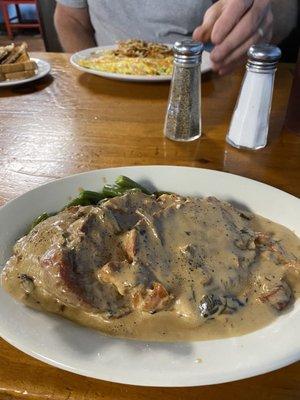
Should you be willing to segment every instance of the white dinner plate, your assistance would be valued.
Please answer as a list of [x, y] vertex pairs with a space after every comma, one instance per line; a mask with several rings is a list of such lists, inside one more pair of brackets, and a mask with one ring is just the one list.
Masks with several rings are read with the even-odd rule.
[[47, 75], [51, 70], [51, 66], [47, 61], [36, 58], [30, 58], [31, 61], [35, 61], [37, 64], [38, 68], [36, 73], [34, 76], [27, 78], [15, 80], [11, 80], [0, 82], [0, 88], [3, 87], [7, 87], [14, 86], [30, 82], [35, 81]]
[[[0, 333], [2, 337], [17, 348], [38, 359], [62, 369], [83, 375], [104, 380], [135, 385], [172, 387], [204, 385], [232, 381], [264, 373], [282, 367], [300, 359], [300, 300], [297, 300], [292, 310], [279, 317], [269, 325], [261, 329], [243, 336], [209, 341], [174, 343], [161, 343], [127, 340], [105, 336], [97, 331], [80, 326], [61, 317], [32, 310], [16, 301], [0, 288]], [[235, 175], [209, 170], [183, 167], [161, 166], [135, 166], [92, 171], [57, 180], [39, 187], [10, 202], [0, 209], [0, 265], [4, 263], [10, 255], [15, 240], [21, 236], [35, 217], [45, 211], [53, 211], [61, 209], [69, 200], [71, 196], [77, 196], [79, 187], [99, 191], [105, 182], [112, 183], [118, 175], [123, 174], [146, 185], [150, 188], [176, 192], [181, 194], [205, 196], [210, 195], [248, 207], [253, 211], [287, 227], [300, 235], [300, 202], [296, 197], [264, 184]]]
[[[80, 66], [78, 62], [81, 59], [89, 58], [93, 52], [97, 52], [101, 53], [103, 51], [116, 48], [116, 46], [102, 46], [98, 47], [90, 48], [73, 54], [70, 59], [71, 64], [76, 68], [83, 72], [85, 72], [99, 76], [112, 79], [128, 81], [147, 81], [151, 82], [166, 81], [170, 81], [172, 76], [170, 75], [133, 75], [113, 73], [100, 71]], [[204, 51], [202, 55], [202, 60], [201, 69], [202, 73], [206, 72], [212, 69], [212, 64], [210, 59], [210, 55], [208, 52]]]

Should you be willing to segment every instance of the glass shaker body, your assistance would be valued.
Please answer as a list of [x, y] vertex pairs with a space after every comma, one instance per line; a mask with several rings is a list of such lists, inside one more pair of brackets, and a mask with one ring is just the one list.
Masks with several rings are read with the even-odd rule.
[[165, 122], [164, 133], [167, 138], [177, 141], [193, 141], [201, 136], [201, 73], [200, 64], [188, 66], [175, 63], [173, 73], [166, 117]]
[[254, 71], [248, 68], [244, 77], [241, 90], [236, 104], [228, 133], [226, 137], [227, 142], [234, 147], [250, 149], [256, 150], [265, 147], [267, 143], [269, 125], [269, 121], [274, 83], [275, 69], [262, 72]]
[[255, 150], [265, 147], [267, 143], [269, 120], [273, 91], [274, 79], [276, 70], [276, 66], [281, 55], [280, 49], [272, 44], [262, 43], [250, 47], [248, 51], [248, 58], [246, 74], [245, 74], [241, 89], [235, 108], [228, 133], [225, 140], [231, 145], [238, 148], [243, 148]]
[[181, 42], [176, 42], [174, 46], [174, 57], [173, 72], [165, 121], [164, 130], [165, 137], [177, 141], [193, 141], [201, 136], [201, 59], [203, 48], [203, 44], [190, 40], [186, 40]]

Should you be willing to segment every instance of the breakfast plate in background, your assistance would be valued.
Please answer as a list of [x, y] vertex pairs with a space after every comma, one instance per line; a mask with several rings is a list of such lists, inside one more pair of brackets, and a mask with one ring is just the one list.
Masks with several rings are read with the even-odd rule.
[[51, 69], [51, 66], [47, 61], [36, 58], [30, 58], [30, 60], [35, 62], [37, 66], [37, 68], [34, 75], [32, 76], [20, 79], [16, 79], [10, 80], [0, 81], [0, 88], [3, 87], [8, 87], [15, 86], [35, 81], [42, 78], [50, 73]]
[[51, 68], [50, 64], [48, 62], [35, 58], [31, 58], [28, 52], [28, 46], [26, 42], [22, 42], [21, 44], [12, 43], [4, 46], [0, 46], [0, 87], [8, 87], [18, 85], [36, 80], [42, 78], [50, 72]]
[[[300, 299], [297, 299], [292, 309], [281, 315], [268, 325], [251, 333], [241, 336], [211, 340], [170, 343], [166, 342], [148, 342], [140, 340], [129, 340], [106, 336], [95, 330], [83, 327], [57, 316], [39, 312], [24, 306], [13, 299], [0, 287], [0, 334], [2, 338], [26, 353], [53, 366], [82, 375], [114, 382], [136, 385], [173, 387], [206, 385], [227, 382], [257, 375], [271, 371], [299, 360], [300, 356], [299, 330], [300, 326]], [[96, 170], [60, 179], [39, 187], [8, 203], [0, 209], [0, 226], [6, 226], [0, 232], [0, 265], [4, 265], [5, 261], [10, 257], [13, 245], [16, 239], [22, 236], [35, 217], [45, 211], [50, 212], [60, 209], [72, 196], [76, 196], [79, 188], [98, 190], [107, 182], [113, 182], [117, 176], [124, 174], [152, 189], [177, 192], [180, 187], [180, 194], [195, 196], [215, 196], [222, 200], [230, 201], [287, 227], [299, 235], [300, 231], [299, 219], [294, 218], [300, 213], [300, 202], [296, 197], [267, 185], [235, 175], [206, 169], [168, 166], [135, 166]]]
[[[165, 81], [170, 81], [172, 77], [172, 74], [162, 75], [132, 75], [121, 73], [110, 72], [102, 71], [80, 65], [80, 61], [88, 59], [96, 54], [100, 55], [109, 50], [113, 50], [117, 48], [117, 44], [113, 46], [103, 46], [86, 49], [79, 52], [73, 54], [70, 59], [71, 64], [80, 71], [107, 78], [119, 80], [130, 81], [158, 82]], [[201, 69], [202, 73], [212, 70], [212, 64], [210, 59], [210, 55], [208, 52], [204, 51], [202, 55], [202, 60]], [[173, 46], [167, 45], [171, 48]]]

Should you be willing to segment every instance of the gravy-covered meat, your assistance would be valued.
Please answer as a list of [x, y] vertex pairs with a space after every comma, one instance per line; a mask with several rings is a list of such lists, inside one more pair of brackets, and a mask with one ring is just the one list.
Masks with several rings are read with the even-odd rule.
[[2, 274], [2, 285], [14, 297], [32, 307], [59, 314], [82, 324], [96, 328], [113, 335], [156, 340], [184, 340], [231, 336], [245, 333], [266, 324], [291, 305], [299, 293], [300, 270], [299, 263], [299, 239], [287, 229], [253, 214], [241, 212], [229, 204], [210, 197], [204, 199], [165, 194], [157, 198], [140, 192], [132, 192], [103, 202], [98, 206], [77, 206], [71, 207], [40, 223], [31, 232], [16, 243], [13, 255], [7, 263]]

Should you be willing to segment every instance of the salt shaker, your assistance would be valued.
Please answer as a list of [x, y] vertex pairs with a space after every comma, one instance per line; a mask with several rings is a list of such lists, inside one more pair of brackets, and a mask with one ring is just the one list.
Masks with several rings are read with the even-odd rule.
[[168, 138], [177, 141], [191, 141], [201, 137], [201, 60], [204, 44], [190, 40], [185, 40], [174, 44], [174, 62], [172, 79], [164, 128], [164, 135]]
[[257, 149], [266, 147], [269, 123], [269, 117], [271, 106], [274, 81], [276, 66], [281, 55], [280, 49], [274, 45], [266, 44], [260, 44], [251, 46], [248, 52], [248, 61], [246, 67], [247, 70], [243, 82], [239, 97], [234, 111], [226, 141], [231, 145], [238, 148]]

